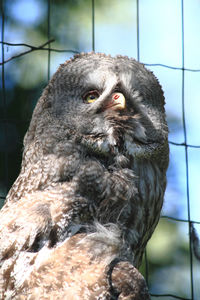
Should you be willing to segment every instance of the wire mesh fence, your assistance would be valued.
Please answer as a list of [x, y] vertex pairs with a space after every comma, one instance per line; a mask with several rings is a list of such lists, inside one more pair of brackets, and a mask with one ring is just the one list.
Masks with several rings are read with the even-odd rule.
[[[55, 11], [58, 11], [56, 17], [66, 13], [66, 11], [58, 8], [58, 2], [49, 0], [42, 1], [43, 8], [45, 11], [45, 16], [40, 30], [43, 34], [44, 41], [37, 45], [39, 43], [19, 42], [12, 42], [12, 37], [7, 33], [12, 26], [12, 20], [9, 9], [9, 1], [1, 0], [1, 91], [0, 114], [0, 199], [2, 204], [9, 189], [19, 171], [23, 136], [28, 126], [31, 114], [39, 94], [53, 72], [54, 65], [56, 65], [56, 57], [52, 54], [65, 54], [67, 58], [81, 51], [78, 43], [72, 43], [72, 48], [62, 49], [58, 43], [58, 37], [54, 38], [55, 32], [64, 29], [55, 26]], [[187, 67], [185, 61], [185, 6], [189, 7], [187, 1], [181, 0], [174, 1], [177, 3], [180, 17], [177, 26], [179, 29], [181, 45], [179, 53], [181, 58], [181, 66], [164, 64], [159, 61], [153, 63], [143, 60], [141, 53], [141, 43], [144, 43], [144, 38], [141, 39], [141, 27], [144, 21], [143, 15], [145, 8], [145, 3], [141, 0], [131, 1], [125, 1], [128, 6], [134, 2], [134, 22], [132, 25], [135, 31], [135, 51], [133, 56], [155, 72], [159, 68], [166, 72], [179, 72], [180, 86], [176, 86], [180, 91], [181, 104], [179, 104], [181, 111], [181, 125], [176, 125], [182, 127], [182, 134], [179, 141], [173, 140], [169, 141], [172, 154], [175, 149], [181, 149], [182, 153], [182, 163], [184, 166], [185, 195], [186, 203], [186, 214], [180, 214], [172, 213], [171, 215], [164, 212], [161, 218], [161, 223], [167, 221], [167, 225], [174, 224], [184, 224], [184, 233], [187, 246], [184, 253], [187, 258], [187, 263], [183, 271], [187, 273], [187, 286], [185, 290], [180, 288], [183, 269], [178, 272], [171, 265], [171, 269], [158, 263], [152, 262], [151, 254], [158, 241], [151, 247], [151, 251], [146, 250], [142, 270], [150, 287], [150, 291], [153, 299], [179, 299], [196, 300], [200, 298], [200, 292], [198, 284], [198, 280], [200, 280], [199, 263], [193, 255], [192, 242], [192, 234], [193, 226], [198, 226], [200, 223], [200, 218], [195, 220], [191, 214], [191, 182], [194, 178], [190, 164], [190, 157], [194, 151], [197, 158], [197, 165], [199, 162], [198, 157], [200, 157], [200, 142], [196, 144], [190, 143], [191, 139], [188, 139], [188, 130], [189, 126], [187, 116], [187, 111], [188, 105], [186, 102], [186, 84], [190, 79], [191, 74], [200, 74], [200, 66], [196, 68]], [[37, 90], [30, 86], [19, 89], [20, 84], [17, 80], [18, 72], [17, 68], [24, 65], [20, 65], [23, 61], [34, 53], [39, 53], [43, 61], [46, 60], [46, 75], [43, 74], [41, 85], [37, 83]], [[97, 44], [99, 32], [103, 26], [98, 26], [100, 5], [98, 0], [89, 0], [85, 2], [87, 18], [90, 22], [87, 30], [90, 34], [89, 42], [83, 50], [98, 51], [102, 49]], [[170, 274], [181, 278], [174, 289], [167, 291]], [[26, 67], [30, 69], [34, 67], [40, 69], [40, 64], [35, 65], [34, 56]], [[68, 4], [64, 4], [65, 1], [59, 1], [59, 5], [68, 5], [72, 5], [74, 10], [80, 5], [81, 1], [77, 1], [73, 7], [71, 0]], [[108, 9], [122, 5], [120, 1], [114, 1]], [[116, 52], [120, 52], [119, 41], [113, 41]], [[15, 84], [12, 81], [9, 69], [14, 72]], [[172, 244], [170, 251], [175, 253], [175, 249]], [[31, 77], [33, 73], [29, 72], [24, 75]], [[108, 20], [107, 28], [112, 27]], [[28, 102], [24, 100], [27, 96], [30, 100]], [[190, 106], [194, 105], [191, 97]], [[147, 1], [153, 5], [154, 0]], [[76, 25], [79, 26], [78, 22], [75, 18]], [[159, 275], [162, 280], [162, 284], [159, 280]], [[157, 275], [152, 277], [152, 272]], [[165, 231], [162, 231], [162, 235], [165, 235]], [[177, 240], [181, 236], [177, 234]], [[176, 254], [176, 262], [179, 254]], [[66, 23], [62, 24], [65, 29]], [[103, 2], [104, 7], [107, 2]], [[174, 107], [178, 104], [174, 102]], [[70, 31], [70, 27], [66, 29]], [[161, 288], [164, 284], [165, 288]], [[52, 46], [55, 44], [59, 46]]]

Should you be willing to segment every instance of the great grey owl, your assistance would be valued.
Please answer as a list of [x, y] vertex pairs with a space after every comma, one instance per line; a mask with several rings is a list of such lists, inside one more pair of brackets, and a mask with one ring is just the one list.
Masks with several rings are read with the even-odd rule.
[[155, 228], [160, 216], [166, 184], [166, 171], [168, 164], [168, 129], [165, 118], [164, 101], [163, 92], [155, 76], [136, 60], [121, 56], [112, 57], [97, 53], [78, 54], [60, 66], [45, 89], [35, 108], [29, 128], [24, 139], [24, 147], [21, 171], [9, 193], [5, 204], [0, 213], [0, 299], [149, 299], [147, 289], [143, 278], [138, 271], [144, 249]]

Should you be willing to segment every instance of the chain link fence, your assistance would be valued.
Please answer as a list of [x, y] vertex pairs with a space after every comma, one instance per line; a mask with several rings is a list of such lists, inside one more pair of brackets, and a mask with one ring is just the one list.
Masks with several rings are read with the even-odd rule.
[[[18, 1], [11, 1], [1, 0], [1, 89], [0, 112], [0, 201], [2, 207], [7, 193], [18, 173], [20, 168], [23, 137], [27, 129], [35, 103], [58, 63], [74, 54], [83, 51], [101, 51], [98, 38], [102, 30], [113, 30], [113, 25], [109, 16], [109, 10], [115, 10], [118, 6], [118, 23], [123, 13], [120, 9], [122, 1], [111, 1], [107, 10], [105, 1], [92, 0], [80, 1], [54, 1], [48, 0], [39, 2], [35, 0], [29, 1], [19, 1], [22, 9], [25, 2], [33, 5], [37, 4], [38, 10], [43, 10], [43, 19], [39, 25], [35, 22], [30, 30], [31, 11], [27, 11], [26, 22], [22, 22], [21, 26], [13, 31], [13, 26], [17, 24], [17, 11], [13, 13]], [[150, 288], [152, 299], [179, 299], [196, 300], [200, 299], [200, 289], [198, 283], [200, 279], [200, 263], [193, 253], [193, 246], [195, 238], [194, 228], [198, 229], [200, 218], [194, 219], [190, 209], [198, 203], [191, 196], [192, 183], [196, 175], [192, 173], [194, 169], [190, 164], [192, 155], [196, 157], [196, 164], [200, 166], [200, 143], [191, 143], [189, 118], [186, 111], [192, 106], [194, 110], [200, 109], [199, 104], [194, 108], [193, 94], [188, 92], [188, 86], [196, 75], [200, 74], [199, 56], [195, 58], [197, 67], [191, 68], [186, 67], [187, 55], [185, 33], [188, 29], [185, 23], [186, 8], [190, 10], [190, 4], [185, 0], [175, 0], [178, 9], [177, 26], [174, 31], [179, 30], [180, 46], [179, 53], [181, 62], [180, 66], [164, 64], [160, 61], [154, 63], [143, 60], [142, 54], [144, 47], [148, 47], [152, 40], [148, 38], [145, 45], [144, 32], [144, 18], [147, 8], [155, 5], [155, 0], [144, 1], [140, 0], [124, 1], [123, 7], [132, 3], [133, 7], [127, 7], [127, 13], [130, 8], [134, 10], [132, 27], [135, 33], [134, 37], [135, 41], [133, 55], [138, 60], [142, 62], [155, 73], [165, 89], [165, 82], [166, 78], [158, 75], [170, 71], [170, 76], [179, 76], [179, 84], [170, 92], [176, 94], [175, 89], [179, 90], [179, 96], [173, 106], [179, 106], [181, 118], [177, 119], [172, 116], [168, 116], [171, 127], [176, 126], [181, 133], [177, 141], [170, 135], [171, 163], [169, 170], [169, 186], [166, 197], [166, 203], [169, 198], [169, 206], [177, 202], [177, 196], [180, 202], [185, 201], [183, 214], [176, 209], [164, 209], [159, 226], [156, 241], [152, 240], [146, 250], [142, 269]], [[185, 184], [180, 184], [184, 194], [182, 198], [182, 193], [174, 192], [173, 181], [178, 186], [176, 165], [173, 159], [174, 151], [181, 152], [183, 171], [181, 175]], [[171, 258], [171, 262], [165, 262], [166, 258], [154, 258], [155, 254], [159, 249], [159, 243], [163, 243], [163, 239], [167, 234], [167, 226], [172, 228], [168, 235], [176, 234], [170, 248], [165, 244], [165, 255]], [[73, 32], [72, 26], [76, 27], [78, 37], [76, 41], [74, 36], [69, 34], [66, 50], [62, 48], [59, 38], [63, 37], [57, 33], [64, 30]], [[79, 30], [82, 20], [81, 11], [84, 7], [84, 13], [88, 19], [86, 23], [86, 41], [81, 49], [78, 39], [84, 39]], [[23, 31], [32, 32], [32, 33], [33, 43], [25, 42], [12, 42], [12, 40], [20, 40], [20, 31], [23, 26]], [[113, 52], [120, 54], [120, 43], [126, 42], [118, 40], [115, 35], [113, 39]], [[74, 20], [71, 25], [65, 20], [65, 14], [73, 13]], [[26, 78], [31, 76], [42, 78], [40, 84], [36, 78], [31, 82]], [[104, 20], [100, 21], [101, 12], [105, 12]], [[40, 45], [36, 41], [38, 36], [42, 36]], [[173, 280], [174, 288], [167, 290], [170, 284]], [[173, 259], [179, 263], [175, 268]], [[200, 28], [196, 28], [196, 34], [199, 34]], [[160, 11], [164, 19], [165, 11]], [[149, 36], [153, 36], [154, 32], [149, 32]], [[167, 4], [172, 6], [172, 0]], [[186, 275], [186, 281], [183, 275], [184, 271]], [[188, 263], [183, 263], [184, 258]], [[176, 244], [180, 239], [179, 246]], [[151, 10], [147, 13], [152, 14]], [[190, 3], [197, 2], [193, 0]], [[57, 20], [61, 18], [62, 22]]]

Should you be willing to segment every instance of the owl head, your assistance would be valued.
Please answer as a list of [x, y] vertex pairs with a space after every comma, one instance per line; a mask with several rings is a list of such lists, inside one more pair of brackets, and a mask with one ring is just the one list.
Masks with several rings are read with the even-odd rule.
[[[128, 157], [138, 159], [145, 157], [147, 158], [152, 155], [156, 157], [162, 146], [166, 147], [168, 131], [165, 119], [164, 102], [164, 98], [162, 90], [156, 77], [140, 63], [133, 59], [122, 56], [111, 57], [104, 54], [94, 53], [77, 54], [73, 59], [67, 61], [61, 65], [50, 81], [38, 103], [35, 109], [29, 130], [26, 135], [24, 142], [26, 147], [33, 143], [37, 143], [42, 151], [48, 153], [54, 152], [57, 145], [61, 141], [64, 146], [65, 141], [71, 140], [82, 146], [91, 153], [113, 159], [120, 165], [125, 165]], [[159, 157], [159, 161], [162, 162], [162, 157]], [[37, 151], [37, 155], [40, 155], [40, 151]]]

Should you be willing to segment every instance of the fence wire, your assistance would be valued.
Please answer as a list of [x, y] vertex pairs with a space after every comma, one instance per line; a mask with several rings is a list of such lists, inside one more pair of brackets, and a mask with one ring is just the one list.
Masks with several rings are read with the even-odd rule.
[[[55, 41], [51, 36], [51, 0], [46, 0], [47, 6], [47, 41], [39, 46], [22, 43], [12, 43], [5, 41], [4, 35], [5, 29], [5, 19], [4, 6], [5, 0], [1, 0], [1, 42], [2, 61], [0, 62], [1, 68], [1, 99], [3, 111], [1, 120], [4, 130], [4, 141], [7, 142], [8, 128], [7, 123], [10, 122], [19, 123], [24, 121], [9, 119], [7, 112], [7, 105], [5, 71], [5, 65], [10, 62], [27, 55], [35, 51], [45, 51], [48, 53], [47, 62], [47, 80], [50, 80], [51, 62], [51, 52], [64, 53], [68, 53], [72, 54], [79, 53], [79, 51], [75, 49], [60, 49], [54, 48], [50, 45]], [[195, 300], [194, 295], [193, 261], [192, 246], [192, 240], [191, 233], [193, 224], [200, 224], [200, 221], [191, 220], [190, 205], [189, 176], [188, 148], [195, 148], [200, 149], [200, 145], [187, 144], [187, 129], [185, 117], [185, 72], [200, 72], [200, 69], [185, 68], [185, 56], [184, 33], [184, 0], [179, 0], [181, 3], [181, 30], [182, 38], [181, 36], [182, 44], [182, 67], [177, 67], [158, 63], [152, 64], [142, 61], [148, 67], [158, 67], [167, 68], [173, 70], [181, 70], [182, 74], [182, 116], [184, 139], [182, 143], [178, 143], [169, 141], [170, 144], [179, 147], [183, 147], [185, 151], [185, 161], [186, 171], [185, 175], [186, 179], [187, 199], [187, 219], [177, 218], [165, 215], [161, 216], [161, 218], [188, 224], [189, 242], [190, 272], [190, 290], [191, 298], [184, 298], [174, 294], [151, 294], [151, 296], [163, 298], [170, 297], [174, 299], [191, 300]], [[140, 61], [140, 0], [136, 0], [136, 10], [137, 44], [137, 60]], [[4, 179], [6, 190], [6, 194], [8, 191], [8, 180], [9, 176], [8, 169], [8, 158], [7, 145], [5, 144], [3, 148], [4, 162]], [[95, 52], [95, 0], [91, 0], [92, 40], [91, 49]], [[5, 58], [5, 46], [16, 47], [24, 47], [28, 49], [6, 59]], [[148, 284], [149, 273], [148, 266], [148, 259], [147, 252], [145, 252], [144, 259], [145, 260], [146, 278]], [[0, 199], [5, 200], [5, 195], [1, 195], [0, 194]]]

